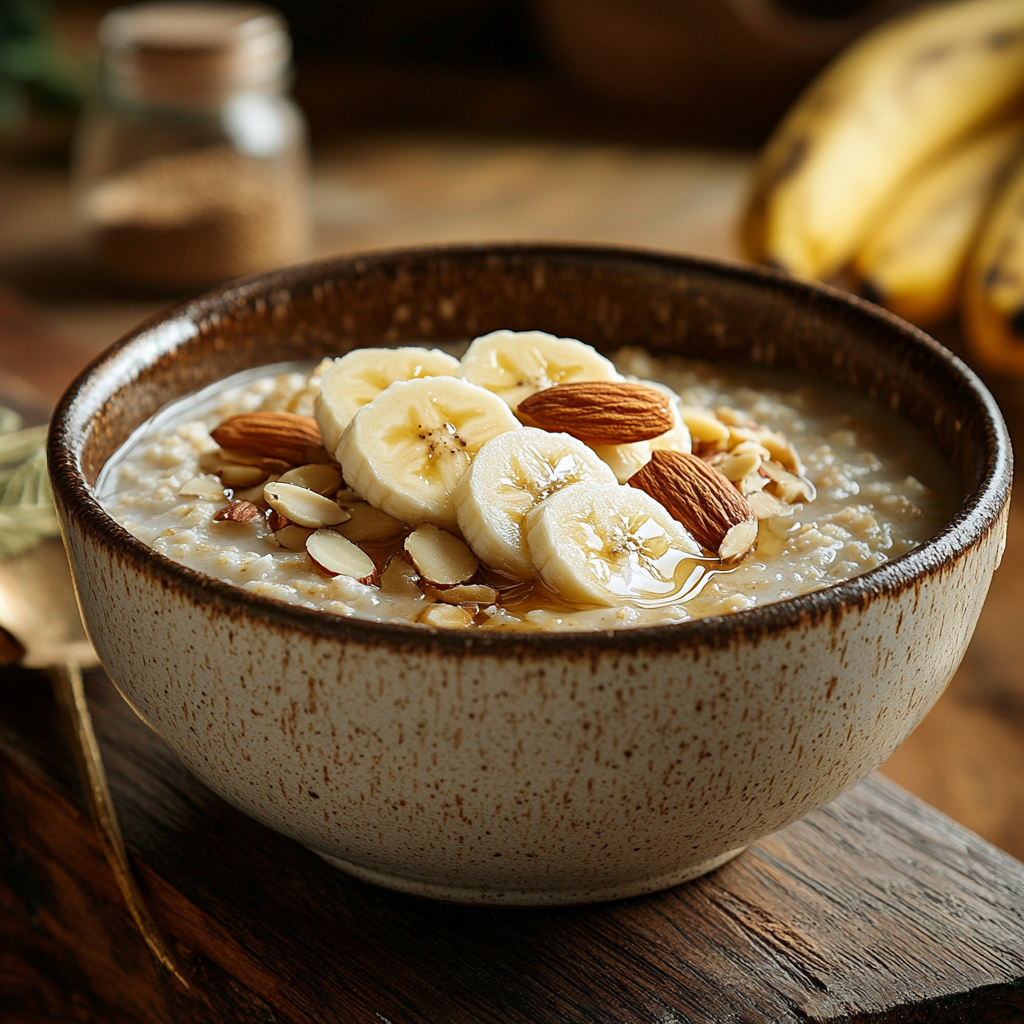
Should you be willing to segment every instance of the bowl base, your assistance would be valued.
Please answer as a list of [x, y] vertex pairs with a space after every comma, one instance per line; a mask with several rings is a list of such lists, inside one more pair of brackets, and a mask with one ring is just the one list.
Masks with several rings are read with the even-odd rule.
[[433, 883], [382, 872], [314, 850], [323, 859], [333, 866], [363, 881], [408, 894], [448, 902], [469, 905], [535, 907], [598, 903], [645, 895], [666, 889], [697, 878], [723, 865], [746, 850], [744, 845], [674, 872], [634, 882], [592, 889], [538, 890], [523, 889], [502, 891]]

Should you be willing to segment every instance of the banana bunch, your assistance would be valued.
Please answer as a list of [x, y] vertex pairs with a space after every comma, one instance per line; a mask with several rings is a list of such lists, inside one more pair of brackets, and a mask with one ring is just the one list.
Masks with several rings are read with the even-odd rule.
[[746, 256], [805, 277], [850, 281], [866, 296], [926, 328], [947, 319], [960, 305], [965, 333], [980, 362], [991, 368], [1024, 372], [1024, 0], [961, 0], [929, 7], [883, 25], [854, 44], [815, 80], [770, 138], [759, 161], [740, 230]]

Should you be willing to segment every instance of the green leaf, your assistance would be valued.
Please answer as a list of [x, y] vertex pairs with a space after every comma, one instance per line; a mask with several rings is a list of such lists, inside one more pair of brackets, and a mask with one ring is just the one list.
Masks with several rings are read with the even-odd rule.
[[20, 417], [0, 406], [0, 558], [7, 558], [29, 549], [46, 538], [60, 535], [54, 510], [45, 457], [46, 426], [11, 430], [20, 423]]

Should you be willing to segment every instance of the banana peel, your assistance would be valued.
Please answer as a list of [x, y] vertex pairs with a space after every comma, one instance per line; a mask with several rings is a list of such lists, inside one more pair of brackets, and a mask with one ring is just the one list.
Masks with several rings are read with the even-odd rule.
[[885, 23], [848, 49], [814, 81], [771, 137], [759, 162], [741, 226], [742, 244], [747, 256], [807, 277], [828, 278], [850, 263], [880, 221], [896, 192], [939, 153], [1019, 102], [1024, 94], [1024, 0], [964, 0], [934, 7]]
[[1024, 159], [1015, 165], [986, 222], [967, 270], [961, 301], [963, 332], [978, 363], [988, 369], [1024, 375]]
[[977, 236], [997, 188], [1024, 143], [1024, 120], [1000, 124], [980, 133], [944, 152], [899, 191], [880, 227], [870, 237], [851, 267], [863, 294], [899, 315], [925, 328], [942, 322], [954, 313], [972, 243]]

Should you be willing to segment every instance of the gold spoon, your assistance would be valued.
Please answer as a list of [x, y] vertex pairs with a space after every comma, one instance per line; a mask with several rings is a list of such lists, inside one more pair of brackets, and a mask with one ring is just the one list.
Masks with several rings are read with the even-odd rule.
[[48, 538], [18, 554], [0, 560], [0, 663], [20, 662], [24, 667], [42, 670], [50, 677], [58, 700], [68, 720], [78, 768], [89, 807], [104, 852], [131, 915], [159, 967], [168, 970], [187, 990], [189, 985], [147, 909], [130, 866], [84, 690], [82, 672], [100, 664], [84, 630], [76, 601], [64, 546], [59, 538]]

